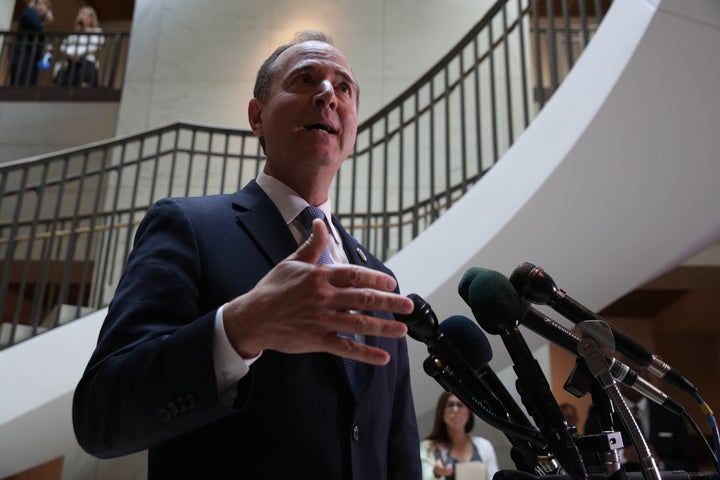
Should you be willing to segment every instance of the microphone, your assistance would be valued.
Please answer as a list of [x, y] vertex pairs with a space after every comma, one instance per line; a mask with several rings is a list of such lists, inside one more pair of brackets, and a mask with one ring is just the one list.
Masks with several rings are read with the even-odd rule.
[[[492, 358], [492, 349], [486, 336], [476, 324], [466, 317], [458, 315], [453, 315], [439, 324], [439, 331], [452, 342], [481, 382], [485, 385], [498, 409], [504, 412], [515, 423], [529, 429], [536, 429], [502, 382], [488, 364]], [[521, 464], [527, 471], [534, 471], [539, 474], [549, 474], [557, 471], [558, 462], [548, 457], [548, 452], [534, 449], [532, 445], [512, 437], [511, 432], [504, 432], [522, 458], [513, 457], [519, 469]]]
[[480, 380], [495, 396], [514, 422], [532, 429], [533, 425], [513, 397], [488, 364], [492, 359], [492, 349], [486, 336], [478, 326], [466, 317], [458, 315], [450, 316], [440, 324], [439, 329], [455, 346]]
[[[684, 407], [646, 380], [630, 367], [614, 357], [607, 358], [610, 365], [610, 372], [614, 379], [631, 388], [655, 403], [662, 406], [680, 416], [684, 416]], [[520, 319], [520, 323], [524, 326], [578, 357], [577, 349], [580, 338], [572, 332], [552, 319], [546, 316], [533, 307], [528, 306], [526, 314]], [[481, 274], [482, 270], [477, 268], [471, 268], [466, 273], [461, 281], [461, 287], [466, 293], [469, 289], [469, 285], [477, 276]], [[508, 282], [497, 277], [496, 281]]]
[[[589, 319], [604, 320], [604, 319], [567, 295], [565, 291], [558, 289], [554, 281], [543, 269], [525, 261], [513, 271], [510, 277], [510, 282], [515, 288], [518, 294], [531, 303], [549, 306], [576, 324]], [[695, 393], [697, 389], [691, 382], [643, 345], [628, 334], [616, 327], [610, 325], [616, 344], [617, 350], [637, 364], [648, 367], [650, 372], [671, 384], [691, 394]]]
[[[500, 402], [480, 381], [474, 372], [451, 342], [439, 329], [437, 318], [429, 304], [417, 294], [408, 294], [414, 305], [413, 312], [407, 315], [395, 314], [396, 319], [408, 325], [408, 336], [426, 344], [431, 355], [423, 364], [424, 370], [431, 376], [445, 389], [453, 393], [477, 415], [487, 423], [508, 435], [512, 434], [535, 445], [546, 445], [545, 440], [535, 428], [530, 429], [512, 423], [507, 420], [508, 415]], [[489, 361], [489, 356], [485, 362]]]
[[[620, 382], [657, 404], [662, 406], [679, 416], [684, 416], [684, 407], [646, 380], [630, 367], [614, 357], [605, 357], [609, 363], [610, 373], [615, 380]], [[580, 338], [572, 332], [535, 309], [530, 307], [522, 319], [521, 324], [574, 355], [578, 356], [578, 345]]]
[[532, 354], [518, 327], [519, 321], [525, 314], [523, 302], [512, 286], [502, 274], [490, 270], [476, 269], [462, 278], [459, 287], [459, 292], [463, 299], [471, 308], [478, 324], [489, 333], [500, 335], [513, 361], [522, 400], [531, 415], [564, 469], [575, 479], [587, 479], [588, 475], [577, 446], [565, 421], [562, 413], [553, 396], [546, 378], [539, 364]]

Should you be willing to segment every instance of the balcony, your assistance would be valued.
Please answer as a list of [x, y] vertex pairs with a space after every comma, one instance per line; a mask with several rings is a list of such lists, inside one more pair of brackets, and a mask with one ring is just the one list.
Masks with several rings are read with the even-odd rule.
[[[51, 102], [66, 101], [119, 102], [122, 90], [129, 42], [129, 32], [107, 32], [88, 34], [73, 32], [51, 32], [40, 36], [14, 31], [0, 31], [0, 102]], [[93, 53], [95, 73], [89, 76], [89, 70], [93, 67], [70, 61], [62, 52], [71, 52], [87, 44], [93, 45]], [[80, 81], [82, 76], [87, 78], [87, 82]]]

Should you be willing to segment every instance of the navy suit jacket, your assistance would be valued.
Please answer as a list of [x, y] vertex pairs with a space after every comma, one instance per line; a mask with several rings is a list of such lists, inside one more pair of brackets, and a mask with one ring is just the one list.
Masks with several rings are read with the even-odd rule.
[[[135, 244], [100, 333], [98, 344], [76, 389], [73, 406], [74, 430], [83, 449], [103, 459], [149, 448], [149, 478], [333, 479], [408, 480], [421, 478], [417, 427], [411, 392], [406, 340], [367, 337], [366, 342], [390, 352], [391, 362], [383, 367], [362, 364], [363, 380], [357, 402], [353, 397], [340, 357], [322, 353], [290, 355], [266, 350], [238, 383], [238, 395], [232, 407], [224, 405], [218, 397], [214, 371], [212, 344], [215, 313], [220, 305], [250, 290], [271, 268], [298, 248], [279, 211], [254, 181], [236, 194], [160, 200], [149, 210], [138, 229]], [[350, 262], [386, 272], [390, 271], [360, 245], [334, 219]], [[389, 313], [373, 312], [376, 317], [392, 318]]]

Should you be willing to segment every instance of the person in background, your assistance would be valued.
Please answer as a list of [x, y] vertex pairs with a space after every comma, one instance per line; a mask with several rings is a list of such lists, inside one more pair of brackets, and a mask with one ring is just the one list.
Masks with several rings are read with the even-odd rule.
[[74, 86], [89, 87], [98, 85], [98, 64], [97, 55], [104, 42], [104, 39], [96, 11], [91, 6], [84, 6], [79, 9], [75, 22], [78, 33], [70, 35], [64, 39], [59, 49], [65, 56], [61, 70], [55, 75], [56, 82], [62, 86]]
[[52, 51], [52, 45], [46, 43], [45, 31], [46, 23], [52, 22], [53, 18], [51, 0], [30, 0], [27, 7], [21, 11], [17, 27], [18, 33], [15, 39], [10, 64], [10, 86], [33, 86], [37, 84], [39, 69], [38, 65], [45, 53]]
[[249, 122], [266, 154], [265, 165], [258, 177], [234, 194], [159, 200], [149, 209], [137, 231], [134, 246], [100, 332], [98, 344], [74, 393], [73, 420], [78, 443], [88, 452], [103, 459], [148, 449], [148, 478], [248, 479], [419, 480], [421, 476], [416, 417], [411, 389], [405, 325], [392, 315], [412, 313], [414, 302], [399, 293], [393, 273], [346, 232], [331, 210], [330, 187], [339, 168], [355, 147], [359, 86], [347, 61], [327, 35], [309, 30], [275, 50], [260, 67], [248, 112]]
[[578, 427], [578, 416], [576, 407], [573, 404], [566, 402], [559, 404], [559, 406], [564, 416], [566, 423], [571, 427]]
[[423, 475], [423, 480], [433, 480], [438, 479], [455, 480], [456, 464], [466, 462], [482, 462], [486, 473], [485, 478], [477, 478], [477, 480], [491, 480], [498, 470], [497, 457], [493, 446], [490, 441], [482, 437], [469, 435], [474, 425], [474, 416], [470, 409], [453, 394], [446, 391], [441, 394], [436, 405], [434, 421], [431, 433], [421, 442], [420, 447]]

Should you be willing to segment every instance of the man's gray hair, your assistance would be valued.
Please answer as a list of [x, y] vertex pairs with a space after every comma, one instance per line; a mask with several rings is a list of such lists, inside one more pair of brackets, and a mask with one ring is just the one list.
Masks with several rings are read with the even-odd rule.
[[267, 101], [271, 84], [272, 78], [276, 70], [275, 65], [276, 60], [284, 51], [293, 46], [308, 41], [320, 41], [334, 46], [334, 42], [329, 35], [319, 31], [313, 30], [308, 30], [297, 33], [294, 37], [291, 42], [277, 47], [261, 66], [258, 71], [253, 93], [255, 98], [263, 102]]

